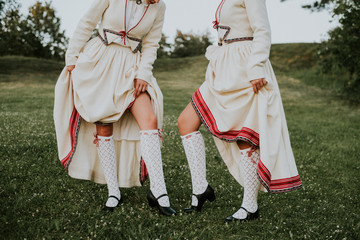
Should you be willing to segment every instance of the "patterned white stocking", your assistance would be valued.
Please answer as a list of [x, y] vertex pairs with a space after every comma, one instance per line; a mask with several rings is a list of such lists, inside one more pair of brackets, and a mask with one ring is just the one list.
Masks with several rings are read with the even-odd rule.
[[[242, 205], [243, 208], [252, 213], [256, 212], [258, 208], [257, 201], [258, 192], [260, 185], [257, 175], [257, 167], [259, 160], [259, 155], [258, 150], [253, 151], [250, 147], [249, 149], [240, 150], [241, 156], [241, 171], [244, 178], [244, 193]], [[244, 219], [247, 217], [247, 213], [244, 209], [240, 208], [236, 213], [232, 215], [234, 217], [238, 219]]]
[[[160, 144], [160, 138], [158, 130], [147, 130], [145, 131], [140, 131], [140, 142], [141, 154], [146, 165], [148, 170], [150, 181], [150, 189], [154, 196], [157, 198], [162, 195], [167, 193], [164, 177], [162, 163]], [[163, 207], [169, 207], [170, 205], [168, 196], [165, 196], [158, 199], [159, 205]]]
[[[189, 166], [191, 175], [192, 183], [193, 194], [197, 194], [201, 194], [205, 192], [208, 186], [208, 183], [206, 179], [206, 165], [205, 146], [203, 138], [200, 132], [196, 130], [196, 132], [191, 133], [181, 137], [185, 151]], [[192, 206], [198, 206], [198, 199], [193, 195], [192, 198]]]
[[[98, 153], [107, 184], [108, 190], [108, 196], [116, 196], [119, 200], [121, 196], [118, 184], [117, 173], [116, 158], [114, 141], [112, 136], [108, 137], [98, 136], [97, 139], [97, 145]], [[114, 198], [109, 198], [105, 205], [108, 207], [117, 207], [118, 201]]]

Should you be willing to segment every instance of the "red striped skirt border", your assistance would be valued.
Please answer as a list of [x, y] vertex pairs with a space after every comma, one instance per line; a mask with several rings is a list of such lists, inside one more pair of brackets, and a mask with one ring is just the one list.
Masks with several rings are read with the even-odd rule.
[[76, 149], [77, 143], [78, 134], [80, 127], [81, 118], [75, 107], [74, 107], [71, 115], [69, 123], [70, 133], [71, 145], [71, 149], [67, 156], [61, 160], [61, 162], [66, 171], [68, 171], [68, 168], [71, 162], [71, 161]]
[[251, 129], [244, 126], [241, 130], [232, 130], [225, 132], [221, 132], [218, 128], [214, 117], [207, 105], [198, 89], [191, 98], [191, 102], [194, 108], [201, 120], [204, 125], [208, 130], [211, 134], [220, 139], [229, 142], [235, 142], [239, 140], [245, 141], [259, 148], [259, 134]]
[[263, 186], [267, 189], [268, 192], [273, 193], [279, 193], [286, 192], [298, 189], [302, 187], [300, 176], [298, 175], [288, 178], [279, 179], [273, 180], [271, 178], [271, 174], [270, 172], [262, 162], [260, 159], [257, 170], [258, 177]]
[[[260, 145], [259, 140], [259, 134], [251, 129], [244, 127], [240, 130], [232, 130], [225, 132], [221, 132], [218, 128], [214, 117], [207, 105], [201, 94], [199, 89], [192, 95], [191, 102], [194, 108], [201, 120], [204, 125], [208, 130], [211, 134], [220, 139], [229, 142], [235, 142], [239, 140], [246, 141], [257, 147], [261, 146]], [[259, 180], [269, 193], [278, 193], [291, 191], [302, 187], [301, 181], [299, 175], [293, 177], [275, 180], [271, 180], [271, 173], [262, 162], [260, 158], [257, 171]]]
[[[67, 156], [61, 160], [61, 163], [65, 169], [66, 173], [67, 172], [73, 156], [75, 152], [77, 144], [78, 138], [78, 133], [80, 128], [81, 118], [75, 107], [74, 106], [69, 122], [70, 133], [71, 145], [71, 149]], [[148, 172], [145, 163], [141, 157], [140, 166], [140, 170], [139, 177], [141, 185], [143, 185], [147, 179], [148, 177]], [[132, 107], [135, 101], [134, 99], [134, 101], [130, 103], [127, 109], [128, 110]]]

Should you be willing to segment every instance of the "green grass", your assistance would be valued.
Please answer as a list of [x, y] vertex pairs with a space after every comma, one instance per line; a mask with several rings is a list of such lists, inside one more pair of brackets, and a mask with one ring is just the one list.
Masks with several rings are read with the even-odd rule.
[[[145, 196], [149, 188], [149, 183], [140, 188], [121, 189], [125, 203], [112, 214], [104, 213], [101, 209], [106, 199], [107, 191], [106, 186], [70, 178], [64, 171], [57, 157], [57, 150], [52, 115], [54, 85], [63, 63], [27, 58], [6, 57], [0, 59], [0, 153], [2, 157], [0, 164], [0, 239], [7, 239], [283, 239], [360, 239], [360, 193], [358, 183], [360, 179], [359, 168], [360, 111], [358, 107], [348, 106], [330, 91], [306, 83], [281, 70], [277, 75], [287, 118], [293, 149], [304, 188], [293, 192], [282, 194], [259, 193], [260, 219], [244, 224], [224, 224], [222, 220], [241, 206], [242, 189], [228, 172], [215, 147], [211, 136], [202, 128], [206, 144], [208, 179], [216, 191], [217, 199], [214, 203], [206, 203], [201, 214], [186, 215], [180, 210], [189, 206], [191, 191], [190, 175], [176, 124], [177, 117], [189, 101], [191, 95], [203, 81], [207, 63], [204, 57], [196, 57], [180, 59], [161, 59], [156, 64], [155, 75], [164, 94], [165, 118], [164, 126], [165, 132], [163, 153], [165, 176], [172, 204], [179, 214], [169, 218], [161, 216], [147, 205]], [[286, 55], [273, 61], [275, 67], [283, 61]]]

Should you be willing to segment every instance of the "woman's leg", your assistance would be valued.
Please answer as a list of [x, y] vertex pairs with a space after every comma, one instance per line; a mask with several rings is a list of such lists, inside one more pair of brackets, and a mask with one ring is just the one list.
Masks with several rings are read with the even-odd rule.
[[140, 128], [140, 140], [141, 154], [146, 165], [149, 173], [150, 181], [150, 188], [151, 192], [156, 199], [158, 199], [158, 202], [161, 207], [170, 207], [170, 203], [167, 194], [163, 171], [161, 154], [160, 143], [160, 139], [159, 132], [157, 128], [157, 118], [153, 110], [150, 98], [147, 93], [141, 93], [136, 99], [131, 109], [131, 112], [136, 120]]
[[201, 125], [201, 121], [199, 117], [190, 102], [181, 114], [178, 119], [178, 125], [190, 170], [192, 182], [192, 188], [193, 194], [192, 199], [191, 208], [185, 210], [186, 212], [199, 211], [201, 210], [202, 206], [208, 198], [212, 202], [215, 198], [214, 191], [209, 185], [206, 179], [206, 165], [205, 146], [203, 138], [201, 134], [198, 130]]
[[178, 125], [181, 136], [184, 136], [191, 133], [198, 131], [202, 123], [199, 117], [195, 111], [191, 103], [189, 103], [180, 115], [178, 119]]
[[244, 219], [250, 220], [258, 216], [258, 211], [257, 213], [258, 208], [257, 201], [258, 192], [260, 187], [260, 182], [257, 176], [257, 167], [259, 160], [259, 155], [258, 150], [254, 149], [249, 143], [243, 142], [238, 142], [239, 147], [241, 155], [240, 164], [241, 168], [240, 170], [244, 179], [244, 192], [242, 204], [240, 209], [230, 217], [226, 219], [231, 221], [232, 217], [236, 220], [246, 220]]
[[107, 184], [108, 190], [108, 195], [109, 197], [105, 205], [110, 211], [120, 203], [121, 196], [118, 184], [117, 173], [116, 156], [115, 151], [115, 147], [112, 135], [113, 133], [113, 124], [105, 124], [99, 123], [96, 124], [97, 134], [96, 144], [97, 144], [98, 153]]

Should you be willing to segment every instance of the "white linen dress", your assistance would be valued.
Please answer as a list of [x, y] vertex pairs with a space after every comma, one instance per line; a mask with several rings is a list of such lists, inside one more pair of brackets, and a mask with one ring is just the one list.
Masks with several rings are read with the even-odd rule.
[[[161, 0], [158, 4], [146, 5], [136, 5], [134, 1], [128, 0], [95, 0], [78, 25], [70, 42], [66, 55], [66, 65], [72, 65], [76, 66], [70, 75], [65, 67], [57, 82], [55, 89], [54, 119], [56, 131], [59, 157], [62, 164], [71, 177], [79, 179], [91, 180], [98, 183], [106, 183], [101, 165], [98, 156], [93, 134], [96, 132], [96, 122], [109, 123], [114, 123], [114, 138], [117, 161], [118, 182], [120, 187], [141, 186], [147, 175], [146, 168], [141, 158], [139, 128], [129, 109], [134, 101], [134, 79], [138, 78], [148, 82], [148, 92], [151, 98], [152, 105], [158, 120], [158, 128], [161, 129], [163, 118], [163, 97], [156, 81], [152, 74], [152, 66], [156, 58], [158, 43], [161, 38], [165, 9], [165, 4]], [[99, 36], [87, 41], [100, 20]], [[141, 54], [139, 49], [142, 44]]]
[[[214, 26], [218, 31], [219, 37], [219, 42], [218, 46], [213, 45], [208, 47], [206, 55], [209, 61], [205, 81], [192, 97], [192, 104], [205, 126], [214, 137], [216, 145], [231, 174], [242, 186], [244, 181], [240, 169], [240, 152], [236, 141], [241, 140], [246, 141], [259, 148], [260, 158], [257, 170], [258, 177], [262, 184], [261, 190], [271, 192], [284, 192], [296, 189], [302, 186], [295, 162], [290, 142], [284, 111], [276, 78], [269, 60], [269, 55], [271, 43], [270, 34], [270, 28], [267, 15], [265, 0], [222, 0], [216, 14], [216, 18]], [[254, 93], [250, 80], [265, 78], [268, 84], [260, 90], [258, 94]]]

